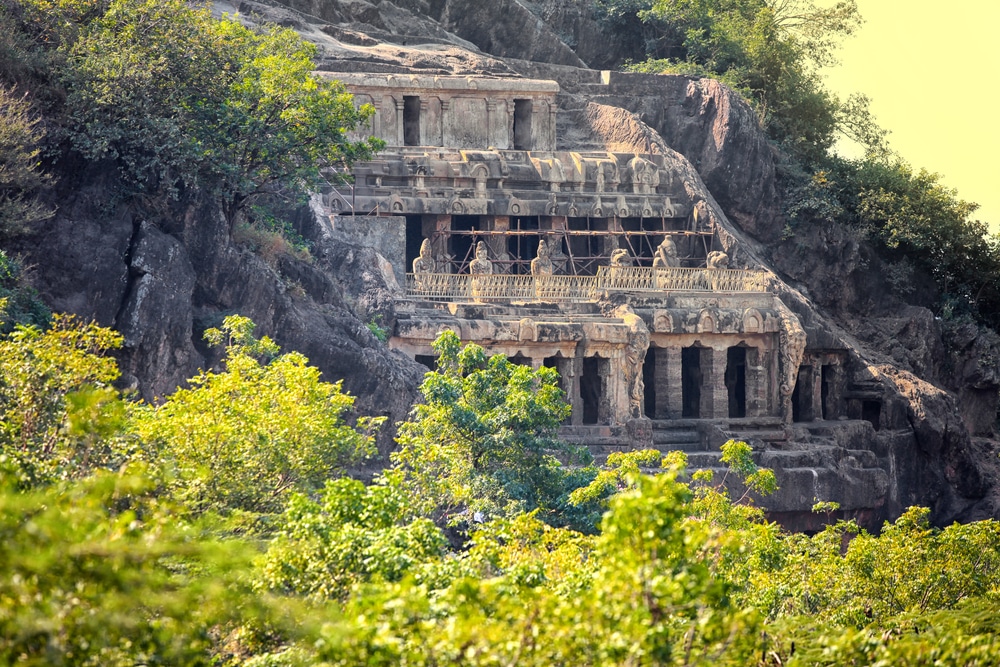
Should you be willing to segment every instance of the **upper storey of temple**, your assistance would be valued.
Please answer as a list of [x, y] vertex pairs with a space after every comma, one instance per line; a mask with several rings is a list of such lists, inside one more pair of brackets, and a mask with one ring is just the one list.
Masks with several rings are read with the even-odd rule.
[[555, 81], [523, 79], [457, 76], [428, 76], [393, 74], [320, 72], [324, 76], [341, 81], [354, 96], [357, 104], [372, 104], [377, 110], [370, 127], [361, 128], [359, 135], [373, 135], [385, 141], [389, 149], [408, 146], [472, 149], [554, 150], [556, 143], [556, 95], [560, 89]]

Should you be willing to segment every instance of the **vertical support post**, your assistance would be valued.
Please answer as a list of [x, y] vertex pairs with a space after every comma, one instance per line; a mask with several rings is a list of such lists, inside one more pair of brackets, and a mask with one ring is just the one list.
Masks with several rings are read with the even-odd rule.
[[396, 146], [405, 146], [404, 127], [404, 114], [405, 102], [403, 98], [395, 100], [396, 116]]
[[656, 363], [654, 370], [654, 376], [656, 384], [656, 411], [658, 415], [665, 415], [667, 419], [680, 419], [683, 413], [682, 347], [657, 348]]
[[701, 395], [701, 413], [703, 417], [712, 418], [728, 418], [728, 390], [725, 384], [725, 372], [727, 361], [727, 348], [718, 349], [710, 348], [702, 351], [702, 359], [703, 385]]
[[822, 384], [822, 369], [821, 360], [817, 359], [815, 364], [812, 367], [812, 416], [813, 420], [821, 420], [823, 417]]
[[766, 355], [762, 349], [754, 347], [747, 349], [746, 362], [746, 411], [747, 417], [758, 417], [765, 416], [768, 410], [767, 389], [767, 383], [768, 375], [765, 363]]

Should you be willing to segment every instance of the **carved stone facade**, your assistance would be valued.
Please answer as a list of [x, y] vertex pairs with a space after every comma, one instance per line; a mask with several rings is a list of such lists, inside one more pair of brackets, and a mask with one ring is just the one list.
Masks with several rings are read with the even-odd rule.
[[379, 232], [395, 239], [381, 246], [396, 249], [388, 261], [399, 270], [414, 269], [398, 296], [391, 346], [433, 367], [432, 342], [444, 328], [519, 363], [557, 368], [573, 411], [565, 429], [578, 442], [650, 446], [656, 430], [650, 424], [708, 422], [781, 431], [795, 420], [840, 416], [850, 411], [837, 351], [809, 352], [801, 322], [779, 299], [766, 272], [734, 264], [734, 245], [721, 249], [719, 230], [661, 155], [555, 151], [555, 83], [550, 81], [394, 75], [329, 74], [343, 81], [359, 102], [378, 108], [371, 130], [389, 145], [374, 160], [356, 165], [353, 193], [328, 192], [323, 200], [335, 220], [396, 219], [396, 230]]
[[401, 74], [324, 73], [328, 77], [341, 81], [355, 97], [356, 105], [371, 104], [376, 110], [370, 127], [360, 129], [353, 138], [371, 135], [383, 139], [390, 148], [406, 146], [439, 147], [457, 149], [554, 150], [556, 135], [556, 95], [559, 86], [553, 81], [456, 76], [428, 76]]

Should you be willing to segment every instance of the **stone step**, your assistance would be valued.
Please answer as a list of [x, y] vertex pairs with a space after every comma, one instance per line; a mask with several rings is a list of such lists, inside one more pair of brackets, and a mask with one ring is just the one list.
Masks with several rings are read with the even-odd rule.
[[696, 430], [682, 429], [653, 429], [653, 442], [657, 444], [692, 443], [701, 441], [700, 433]]
[[759, 441], [765, 443], [783, 443], [788, 441], [788, 435], [785, 430], [763, 431], [736, 431], [728, 430], [730, 437], [735, 440], [748, 442], [753, 441]]

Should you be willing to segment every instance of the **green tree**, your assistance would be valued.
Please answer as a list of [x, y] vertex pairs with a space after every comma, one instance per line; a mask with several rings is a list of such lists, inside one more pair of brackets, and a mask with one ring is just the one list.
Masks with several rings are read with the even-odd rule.
[[[861, 22], [854, 0], [844, 0], [823, 8], [810, 0], [654, 0], [638, 14], [644, 21], [655, 23], [662, 35], [657, 48], [667, 55], [636, 66], [642, 71], [672, 71], [716, 76], [746, 94], [755, 105], [770, 136], [797, 154], [813, 159], [823, 155], [832, 145], [837, 124], [839, 103], [824, 87], [818, 70], [835, 62], [834, 52], [839, 40], [855, 31]], [[624, 3], [602, 0], [605, 5], [620, 5]]]
[[0, 238], [22, 233], [36, 223], [51, 217], [52, 211], [37, 201], [35, 194], [48, 183], [49, 179], [40, 167], [39, 150], [38, 146], [44, 135], [39, 123], [39, 117], [33, 112], [27, 95], [18, 93], [15, 89], [6, 87], [0, 78]]
[[204, 371], [190, 381], [192, 389], [179, 389], [160, 405], [136, 407], [132, 429], [154, 455], [176, 466], [179, 477], [174, 486], [182, 498], [197, 509], [225, 512], [236, 510], [260, 513], [280, 512], [289, 493], [320, 489], [325, 481], [343, 472], [344, 467], [374, 453], [372, 432], [385, 418], [358, 418], [356, 430], [343, 420], [355, 400], [342, 392], [340, 383], [332, 384], [321, 381], [319, 370], [307, 364], [307, 359], [299, 353], [285, 353], [264, 364], [257, 357], [277, 355], [278, 347], [266, 337], [258, 340], [253, 335], [254, 324], [245, 317], [229, 316], [220, 330], [208, 330], [205, 337], [217, 344], [228, 341], [224, 372]]
[[437, 372], [428, 373], [420, 389], [425, 402], [417, 405], [408, 421], [400, 425], [398, 439], [401, 448], [392, 455], [396, 467], [386, 474], [387, 481], [407, 490], [424, 515], [443, 520], [471, 519], [471, 513], [480, 512], [492, 518], [538, 508], [548, 517], [563, 503], [571, 485], [587, 484], [577, 473], [565, 470], [554, 454], [573, 455], [577, 452], [556, 438], [558, 426], [570, 414], [554, 368], [533, 369], [514, 364], [500, 354], [488, 358], [482, 347], [472, 344], [463, 347], [454, 332], [444, 331], [432, 345], [439, 356]]
[[[351, 143], [345, 135], [372, 115], [371, 106], [356, 110], [341, 84], [313, 75], [315, 47], [302, 41], [293, 30], [272, 26], [249, 28], [231, 18], [213, 19], [207, 8], [192, 8], [182, 0], [155, 1], [113, 0], [94, 18], [83, 5], [76, 14], [82, 25], [60, 47], [68, 57], [62, 79], [68, 91], [66, 105], [73, 145], [91, 160], [110, 159], [117, 163], [131, 191], [153, 197], [174, 197], [183, 189], [197, 188], [221, 198], [231, 225], [261, 195], [297, 196], [317, 186], [322, 169], [370, 155], [381, 143], [375, 140]], [[48, 0], [35, 0], [40, 7]]]
[[292, 496], [282, 517], [279, 530], [259, 565], [257, 579], [263, 588], [317, 598], [344, 599], [355, 585], [367, 581], [393, 582], [425, 562], [442, 556], [447, 542], [440, 530], [428, 519], [413, 516], [409, 510], [410, 500], [396, 488], [384, 485], [365, 486], [362, 482], [345, 478], [328, 482], [316, 501], [300, 493]]
[[4, 455], [18, 467], [22, 485], [31, 485], [88, 474], [96, 468], [122, 461], [116, 449], [109, 442], [121, 423], [123, 407], [111, 384], [120, 375], [115, 360], [103, 355], [121, 345], [121, 336], [111, 330], [82, 322], [72, 316], [56, 315], [47, 331], [31, 325], [19, 325], [0, 340], [0, 446]]
[[118, 473], [102, 472], [83, 480], [59, 483], [42, 489], [19, 491], [7, 471], [0, 471], [0, 663], [45, 666], [218, 665], [246, 647], [250, 627], [269, 627], [273, 633], [295, 632], [249, 585], [250, 560], [255, 552], [254, 545], [231, 539], [222, 542], [184, 520], [185, 511], [164, 500], [158, 472], [135, 464]]

